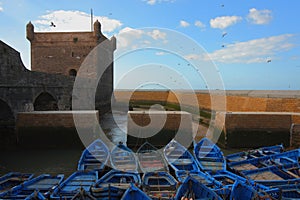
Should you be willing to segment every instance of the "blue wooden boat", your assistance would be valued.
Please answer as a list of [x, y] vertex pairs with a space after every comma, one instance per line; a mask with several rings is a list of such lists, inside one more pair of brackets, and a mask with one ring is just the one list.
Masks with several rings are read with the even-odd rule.
[[164, 155], [166, 159], [169, 164], [173, 169], [175, 172], [179, 170], [194, 171], [200, 171], [200, 170], [196, 161], [192, 154], [189, 152], [187, 148], [186, 148], [175, 140], [174, 139], [170, 141], [164, 149]]
[[33, 176], [33, 174], [29, 173], [11, 172], [7, 174], [6, 174], [1, 177], [0, 178], [0, 193], [3, 192], [4, 192], [24, 182], [25, 181], [30, 180]]
[[100, 199], [107, 199], [116, 200], [121, 198], [125, 191], [129, 188], [131, 183], [135, 184], [139, 187], [141, 184], [141, 179], [139, 174], [134, 172], [126, 172], [115, 170], [111, 170], [102, 177], [90, 188], [91, 193], [95, 198]]
[[[257, 183], [267, 186], [275, 186], [284, 185], [287, 183], [296, 183], [300, 180], [299, 176], [283, 168], [280, 168], [276, 166], [270, 166], [268, 167], [260, 168], [253, 170], [243, 171], [242, 173], [247, 179], [255, 181]], [[299, 168], [297, 171], [299, 172]]]
[[143, 180], [142, 185], [143, 189], [147, 194], [150, 197], [154, 200], [165, 199], [171, 199], [175, 197], [176, 192], [177, 182], [173, 176], [167, 172], [148, 172], [143, 175]]
[[[237, 187], [237, 186], [242, 184], [243, 186], [242, 190], [245, 190], [245, 193], [249, 193], [254, 190], [255, 190], [258, 197], [268, 199], [278, 198], [280, 193], [280, 189], [279, 191], [278, 188], [270, 188], [252, 181], [240, 176], [226, 170], [222, 171], [219, 171], [211, 175], [214, 178], [215, 182], [218, 182], [218, 187], [213, 188], [212, 190], [216, 192], [223, 199], [230, 199], [230, 196], [236, 196], [239, 194], [231, 194], [235, 186]], [[240, 188], [236, 188], [236, 192]]]
[[59, 187], [55, 189], [51, 195], [51, 199], [62, 199], [67, 200], [71, 199], [80, 191], [84, 190], [87, 192], [89, 192], [91, 186], [97, 182], [98, 178], [98, 172], [96, 171], [78, 171], [76, 172], [75, 172], [71, 175], [63, 182], [61, 183]]
[[123, 144], [121, 143], [116, 146], [113, 149], [110, 156], [111, 166], [116, 170], [124, 171], [129, 172], [137, 172], [138, 170], [138, 162], [137, 160], [134, 152], [126, 146]]
[[145, 142], [137, 151], [138, 156], [138, 160], [140, 168], [143, 173], [158, 171], [164, 171], [169, 172], [168, 165], [161, 152], [155, 147], [149, 143], [147, 142]]
[[232, 200], [241, 199], [241, 200], [244, 199], [246, 200], [247, 199], [249, 200], [254, 199], [258, 199], [258, 193], [251, 185], [244, 183], [246, 182], [242, 182], [238, 180], [233, 184], [232, 190], [230, 195], [230, 199]]
[[25, 198], [25, 200], [45, 200], [48, 198], [45, 198], [43, 194], [37, 191], [34, 191], [32, 194]]
[[256, 149], [240, 152], [232, 154], [226, 156], [227, 163], [239, 161], [265, 156], [279, 153], [283, 152], [284, 148], [283, 145], [275, 145], [273, 146], [263, 147]]
[[149, 197], [142, 191], [133, 184], [130, 184], [130, 187], [126, 190], [121, 199], [122, 200], [153, 200]]
[[179, 170], [175, 172], [176, 177], [179, 182], [184, 182], [184, 181], [188, 176], [192, 177], [196, 180], [210, 188], [221, 188], [223, 187], [221, 183], [215, 180], [210, 174], [200, 171], [191, 171]]
[[281, 199], [288, 200], [296, 199], [300, 199], [300, 184], [299, 182], [295, 184], [288, 184], [279, 186], [279, 187], [281, 191]]
[[236, 180], [232, 188], [231, 194], [229, 199], [233, 200], [240, 199], [258, 199], [256, 200], [262, 199], [269, 200], [276, 199], [280, 199], [281, 192], [278, 188], [274, 189], [267, 188], [260, 185], [256, 185], [254, 186], [250, 184], [246, 181]]
[[226, 168], [226, 161], [222, 152], [219, 147], [210, 140], [208, 138], [204, 138], [198, 142], [194, 147], [194, 154], [198, 162], [201, 169], [201, 170], [206, 171], [212, 171], [225, 170]]
[[76, 194], [70, 199], [73, 200], [96, 200], [96, 198], [91, 195], [90, 192], [85, 191], [83, 188], [80, 188], [77, 194]]
[[51, 192], [63, 181], [64, 175], [61, 175], [53, 176], [46, 174], [44, 174], [37, 177], [27, 181], [22, 184], [17, 186], [6, 192], [0, 194], [0, 198], [3, 199], [24, 199], [29, 196], [36, 191], [40, 193], [45, 197], [49, 197]]
[[190, 199], [198, 200], [199, 199], [203, 199], [220, 200], [222, 199], [220, 196], [210, 189], [198, 181], [191, 177], [187, 177], [184, 181], [179, 187], [176, 194], [175, 199], [176, 200], [181, 200], [185, 198]]
[[[291, 169], [295, 168], [298, 169], [299, 167], [300, 150], [298, 148], [297, 150], [293, 150], [281, 153], [274, 154], [256, 158], [253, 158], [245, 160], [228, 163], [228, 166], [234, 171], [240, 173], [257, 169], [257, 168], [261, 168], [271, 166], [276, 166], [287, 169]], [[298, 172], [298, 176], [300, 175]]]
[[83, 151], [81, 156], [79, 160], [77, 169], [80, 170], [95, 170], [102, 171], [105, 167], [106, 166], [109, 159], [109, 150], [107, 146], [102, 140], [98, 139], [93, 142]]

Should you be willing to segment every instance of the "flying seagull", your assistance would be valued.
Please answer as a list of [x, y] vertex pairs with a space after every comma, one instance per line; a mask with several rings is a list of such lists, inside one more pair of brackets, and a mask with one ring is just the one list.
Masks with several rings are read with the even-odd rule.
[[225, 37], [227, 34], [227, 32], [224, 32], [222, 35], [222, 37]]
[[50, 25], [52, 27], [56, 27], [56, 26], [52, 21]]

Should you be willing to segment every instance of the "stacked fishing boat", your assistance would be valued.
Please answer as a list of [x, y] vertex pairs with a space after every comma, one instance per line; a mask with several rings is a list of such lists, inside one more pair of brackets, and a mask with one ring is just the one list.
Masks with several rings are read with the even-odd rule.
[[[187, 198], [192, 197], [197, 199], [204, 198], [208, 198], [207, 193], [210, 197], [214, 197], [218, 194], [214, 193], [222, 187], [221, 183], [214, 180], [210, 175], [206, 173], [201, 171], [199, 167], [197, 162], [194, 157], [189, 151], [188, 149], [175, 140], [173, 138], [169, 143], [164, 149], [164, 155], [168, 163], [171, 167], [174, 172], [176, 177], [181, 183], [180, 187], [179, 187], [175, 196], [175, 199]], [[191, 185], [195, 185], [192, 188]], [[200, 193], [198, 191], [204, 191]]]
[[[226, 160], [222, 152], [218, 146], [207, 138], [204, 138], [194, 145], [194, 154], [197, 162], [202, 170], [207, 172], [215, 181], [221, 183], [222, 187], [214, 190], [223, 198], [228, 199], [248, 199], [249, 197], [270, 198], [274, 196], [278, 197], [279, 190], [273, 189], [263, 185], [257, 183], [249, 182], [247, 178], [238, 174], [233, 173], [227, 170], [226, 164], [227, 166]], [[241, 192], [242, 189], [245, 192]]]
[[18, 185], [7, 191], [0, 194], [0, 199], [30, 199], [31, 197], [35, 197], [39, 199], [49, 198], [52, 191], [58, 187], [59, 185], [63, 180], [64, 176], [62, 175], [53, 176], [46, 174], [44, 174], [37, 177], [24, 182], [22, 184]]
[[96, 170], [100, 172], [102, 172], [105, 168], [109, 159], [110, 156], [108, 147], [107, 146], [102, 140], [98, 139], [97, 139], [93, 142], [83, 151], [81, 156], [79, 160], [77, 170]]
[[83, 151], [78, 163], [77, 170], [66, 179], [61, 175], [56, 176], [45, 174], [35, 177], [31, 174], [17, 173], [10, 173], [0, 178], [0, 199], [22, 199], [31, 200], [58, 199], [75, 200], [80, 199], [93, 200], [97, 199], [124, 200], [138, 199], [145, 200], [152, 200], [213, 199], [278, 199], [300, 199], [300, 149], [285, 151], [282, 145], [271, 146], [224, 156], [220, 148], [206, 137], [194, 144], [193, 154], [176, 140], [171, 140], [163, 150], [158, 149], [148, 142], [144, 143], [135, 153], [125, 145], [120, 143], [110, 151], [106, 144], [99, 139], [95, 140]]
[[[284, 152], [280, 151], [270, 151], [273, 152], [263, 156], [248, 157], [247, 159], [243, 159], [231, 160], [228, 164], [229, 168], [234, 172], [250, 180], [257, 184], [261, 184], [270, 188], [276, 188], [280, 189], [281, 194], [282, 198], [289, 198], [300, 199], [300, 170], [299, 172], [300, 149], [297, 149]], [[270, 147], [268, 148], [271, 149], [276, 148], [276, 146]], [[232, 154], [228, 157], [231, 158]]]

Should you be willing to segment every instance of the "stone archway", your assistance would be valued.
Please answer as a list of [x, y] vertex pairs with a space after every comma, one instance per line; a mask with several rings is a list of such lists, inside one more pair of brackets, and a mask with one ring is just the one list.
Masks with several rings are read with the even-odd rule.
[[34, 110], [37, 111], [45, 111], [58, 110], [58, 105], [56, 100], [52, 95], [47, 92], [43, 92], [35, 99], [34, 104]]
[[76, 77], [77, 75], [77, 71], [74, 69], [70, 69], [69, 72], [69, 76], [73, 76]]
[[12, 110], [8, 104], [4, 101], [0, 99], [0, 125], [1, 127], [6, 126], [14, 126], [15, 122], [15, 118]]
[[14, 144], [16, 140], [15, 135], [15, 118], [12, 110], [10, 106], [4, 101], [0, 99], [0, 147], [3, 147], [12, 144]]

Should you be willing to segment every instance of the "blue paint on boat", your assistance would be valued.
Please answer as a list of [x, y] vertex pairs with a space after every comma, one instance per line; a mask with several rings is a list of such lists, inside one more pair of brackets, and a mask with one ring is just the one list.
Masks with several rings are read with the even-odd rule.
[[169, 171], [167, 162], [166, 161], [162, 153], [158, 149], [148, 142], [145, 142], [137, 151], [138, 158], [138, 162], [141, 170], [143, 173], [158, 171], [164, 171], [168, 172]]
[[154, 200], [165, 199], [171, 199], [175, 197], [178, 182], [175, 179], [172, 175], [167, 172], [148, 172], [143, 175], [143, 180], [142, 185], [143, 189], [147, 194], [150, 197]]
[[29, 196], [36, 191], [40, 192], [44, 197], [49, 197], [51, 192], [57, 188], [59, 184], [63, 181], [64, 175], [62, 175], [52, 176], [48, 174], [44, 174], [37, 177], [27, 181], [20, 185], [19, 185], [4, 193], [1, 193], [0, 198], [5, 199], [24, 199]]
[[126, 146], [123, 144], [118, 144], [112, 149], [110, 159], [111, 165], [113, 169], [122, 171], [131, 172], [138, 172], [138, 162], [134, 152]]
[[214, 179], [210, 174], [204, 172], [198, 171], [188, 171], [180, 170], [175, 172], [177, 178], [179, 182], [184, 182], [184, 181], [188, 176], [192, 177], [201, 183], [205, 185], [210, 188], [221, 188], [222, 186], [222, 184]]
[[101, 178], [90, 188], [91, 194], [95, 197], [99, 199], [107, 199], [116, 200], [121, 198], [125, 191], [129, 188], [131, 183], [137, 185], [139, 188], [141, 185], [141, 179], [139, 174], [134, 172], [125, 172], [116, 170], [112, 170], [107, 173]]
[[169, 164], [174, 170], [175, 172], [179, 170], [194, 171], [200, 171], [200, 170], [196, 161], [192, 154], [188, 151], [189, 150], [175, 140], [174, 139], [170, 141], [164, 149], [164, 155], [166, 159]]
[[76, 172], [75, 172], [71, 175], [63, 182], [61, 183], [59, 187], [55, 189], [51, 195], [51, 199], [63, 199], [65, 200], [72, 199], [74, 195], [76, 195], [80, 190], [84, 190], [87, 192], [89, 192], [91, 186], [97, 182], [98, 178], [98, 172], [96, 171], [78, 171]]
[[194, 154], [199, 165], [202, 171], [213, 171], [226, 170], [226, 161], [224, 157], [223, 153], [217, 145], [207, 138], [204, 138], [198, 142], [194, 147]]
[[276, 166], [287, 169], [295, 168], [298, 169], [299, 167], [300, 150], [298, 148], [297, 150], [293, 150], [281, 153], [255, 158], [239, 161], [228, 163], [228, 166], [233, 170], [239, 173], [244, 173], [248, 171], [252, 171], [258, 168], [262, 168], [272, 166]]
[[83, 151], [81, 156], [79, 160], [77, 169], [80, 170], [98, 170], [99, 172], [103, 170], [107, 164], [107, 163], [109, 159], [109, 149], [105, 143], [100, 139], [97, 139], [93, 142]]
[[271, 155], [283, 152], [284, 148], [283, 145], [275, 145], [273, 146], [263, 147], [256, 149], [240, 152], [232, 154], [226, 156], [226, 159], [228, 163], [233, 162], [245, 160], [264, 156]]
[[152, 199], [148, 196], [142, 191], [133, 184], [130, 184], [130, 187], [126, 190], [121, 199], [122, 200], [150, 200]]
[[1, 177], [0, 178], [0, 193], [4, 192], [24, 182], [24, 181], [31, 180], [29, 179], [33, 178], [33, 174], [29, 173], [11, 172], [6, 174]]
[[48, 199], [44, 197], [44, 195], [39, 192], [35, 191], [33, 193], [26, 198], [24, 199], [27, 200], [45, 200]]
[[179, 187], [176, 194], [175, 199], [176, 200], [181, 200], [182, 198], [186, 198], [190, 199], [191, 198], [194, 200], [208, 199], [215, 200], [219, 200], [223, 199], [219, 196], [213, 191], [195, 179], [191, 177], [187, 177], [184, 181]]
[[241, 199], [241, 200], [246, 199], [252, 200], [250, 199], [258, 199], [259, 196], [256, 190], [250, 185], [245, 183], [238, 180], [237, 179], [233, 185], [232, 190], [230, 196], [230, 200], [234, 200]]

